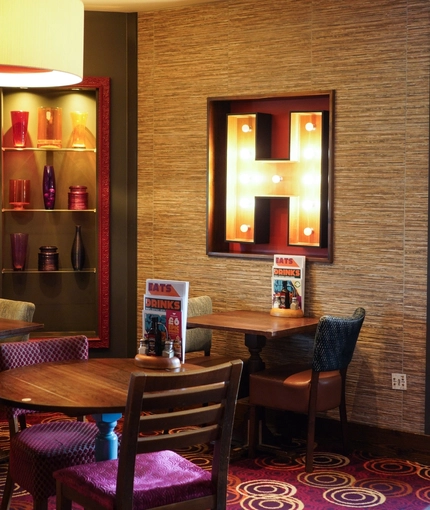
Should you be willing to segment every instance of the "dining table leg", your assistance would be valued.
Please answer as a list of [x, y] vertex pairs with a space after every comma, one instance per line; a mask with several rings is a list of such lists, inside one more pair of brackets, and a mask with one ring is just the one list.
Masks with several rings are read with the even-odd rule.
[[265, 368], [265, 364], [263, 360], [260, 355], [260, 351], [261, 352], [266, 343], [266, 337], [261, 335], [249, 334], [245, 334], [245, 343], [250, 353], [250, 357], [248, 361], [248, 369], [249, 373], [252, 373], [263, 370]]
[[118, 438], [114, 430], [117, 424], [117, 421], [122, 417], [122, 413], [106, 413], [104, 414], [94, 414], [93, 417], [99, 430], [98, 434], [95, 441], [95, 455], [96, 461], [109, 460], [118, 459]]

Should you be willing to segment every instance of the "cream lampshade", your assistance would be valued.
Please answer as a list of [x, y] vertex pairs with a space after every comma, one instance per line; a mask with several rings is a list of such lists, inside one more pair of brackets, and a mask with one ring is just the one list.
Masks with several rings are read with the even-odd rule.
[[84, 6], [81, 0], [1, 0], [0, 5], [0, 87], [45, 87], [69, 85], [79, 83], [83, 77]]

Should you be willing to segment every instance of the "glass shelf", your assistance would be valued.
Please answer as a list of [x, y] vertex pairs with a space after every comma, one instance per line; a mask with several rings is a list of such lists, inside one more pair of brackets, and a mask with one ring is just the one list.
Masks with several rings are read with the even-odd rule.
[[56, 152], [92, 152], [96, 153], [98, 149], [94, 148], [68, 148], [46, 147], [39, 147], [41, 148], [33, 147], [2, 147], [2, 151], [7, 152], [12, 151], [16, 151], [20, 152], [25, 151], [45, 152], [49, 151]]
[[96, 268], [85, 268], [78, 271], [71, 269], [67, 269], [47, 271], [41, 271], [36, 269], [20, 270], [6, 269], [2, 269], [2, 274], [32, 274], [57, 273], [96, 273]]
[[4, 208], [3, 207], [2, 212], [12, 212], [16, 213], [31, 212], [45, 212], [49, 213], [62, 212], [85, 212], [96, 213], [96, 209], [31, 209], [27, 208], [21, 209], [8, 209]]

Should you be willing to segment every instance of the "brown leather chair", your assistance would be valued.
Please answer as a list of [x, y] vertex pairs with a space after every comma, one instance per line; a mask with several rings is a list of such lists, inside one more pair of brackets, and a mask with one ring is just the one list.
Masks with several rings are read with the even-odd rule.
[[262, 408], [269, 408], [300, 413], [307, 413], [308, 417], [307, 431], [306, 472], [313, 472], [313, 455], [316, 413], [325, 411], [339, 407], [344, 446], [346, 449], [347, 433], [347, 417], [345, 399], [345, 391], [347, 368], [351, 361], [360, 330], [365, 317], [365, 309], [357, 308], [351, 317], [322, 316], [316, 330], [312, 366], [289, 365], [277, 366], [250, 375], [250, 400], [249, 457], [255, 457], [259, 433], [259, 424], [262, 414]]

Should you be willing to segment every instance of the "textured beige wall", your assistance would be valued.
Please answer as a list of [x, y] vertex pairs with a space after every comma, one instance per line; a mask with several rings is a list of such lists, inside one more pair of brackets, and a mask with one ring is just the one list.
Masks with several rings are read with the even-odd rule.
[[[427, 228], [429, 125], [430, 3], [426, 0], [300, 0], [223, 0], [192, 7], [139, 14], [138, 237], [138, 324], [146, 278], [189, 279], [191, 295], [210, 294], [216, 311], [237, 308], [269, 310], [271, 262], [209, 258], [206, 254], [206, 98], [232, 95], [335, 90], [334, 217], [334, 264], [310, 263], [307, 267], [307, 305], [309, 314], [349, 314], [357, 305], [366, 307], [367, 316], [351, 368], [348, 390], [349, 415], [352, 421], [418, 433], [424, 430]], [[310, 355], [312, 341], [298, 338], [269, 342], [262, 354], [267, 363]], [[214, 334], [213, 353], [247, 355], [241, 335]], [[391, 372], [407, 373], [408, 391], [391, 391]]]

